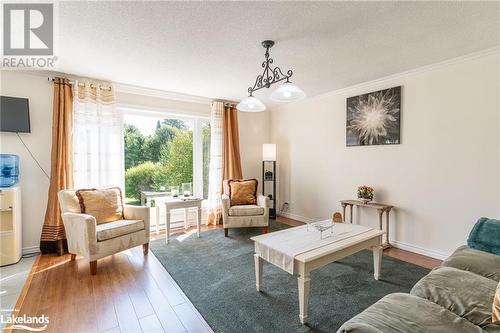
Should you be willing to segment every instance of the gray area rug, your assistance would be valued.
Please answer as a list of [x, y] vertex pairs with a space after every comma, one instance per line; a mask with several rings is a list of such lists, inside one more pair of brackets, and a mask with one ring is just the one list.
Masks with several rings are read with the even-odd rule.
[[[194, 234], [180, 242], [176, 237], [172, 237], [169, 246], [161, 239], [152, 241], [150, 248], [212, 328], [216, 332], [334, 332], [346, 321], [389, 293], [398, 292], [408, 292], [417, 281], [430, 270], [386, 256], [382, 260], [381, 278], [377, 282], [373, 277], [373, 259], [370, 251], [364, 251], [319, 269], [312, 272], [309, 308], [309, 324], [300, 325], [298, 314], [297, 278], [264, 261], [263, 278], [263, 292], [256, 292], [255, 285], [254, 260], [253, 256], [254, 244], [249, 238], [260, 233], [260, 227], [247, 229], [230, 229], [229, 238], [225, 238], [221, 229], [203, 232], [198, 240]], [[271, 220], [271, 232], [288, 227], [280, 223]]]

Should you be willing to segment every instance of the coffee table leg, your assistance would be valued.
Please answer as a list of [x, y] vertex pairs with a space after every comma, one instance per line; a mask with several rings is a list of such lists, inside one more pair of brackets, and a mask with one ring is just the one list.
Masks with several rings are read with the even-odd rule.
[[301, 323], [304, 324], [308, 321], [308, 303], [309, 299], [310, 281], [310, 274], [306, 274], [298, 277], [298, 281], [299, 303], [299, 308], [300, 312], [299, 317]]
[[256, 290], [260, 292], [261, 290], [262, 273], [263, 267], [263, 261], [261, 257], [257, 254], [254, 254], [255, 266], [256, 286]]
[[373, 253], [374, 267], [374, 276], [375, 280], [379, 280], [380, 270], [381, 270], [382, 252], [382, 246], [376, 246], [372, 248]]
[[170, 209], [166, 208], [166, 241], [167, 245], [169, 243], [170, 231]]

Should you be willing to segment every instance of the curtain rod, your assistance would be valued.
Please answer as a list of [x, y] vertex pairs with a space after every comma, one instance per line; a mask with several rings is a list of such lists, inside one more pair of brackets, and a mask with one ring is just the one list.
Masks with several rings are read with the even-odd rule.
[[[102, 90], [106, 90], [110, 91], [113, 89], [109, 86], [103, 86], [100, 84], [98, 84], [99, 88]], [[47, 77], [48, 81], [54, 82], [56, 80], [52, 77]], [[69, 83], [73, 85], [78, 81], [73, 80], [69, 80]], [[90, 83], [90, 87], [93, 88], [97, 87], [96, 86], [96, 84], [92, 83]], [[85, 83], [81, 82], [78, 82], [78, 85], [81, 86], [85, 86]]]
[[222, 102], [224, 106], [235, 106], [239, 103], [235, 101], [226, 100], [222, 99], [215, 99], [212, 101], [218, 102]]

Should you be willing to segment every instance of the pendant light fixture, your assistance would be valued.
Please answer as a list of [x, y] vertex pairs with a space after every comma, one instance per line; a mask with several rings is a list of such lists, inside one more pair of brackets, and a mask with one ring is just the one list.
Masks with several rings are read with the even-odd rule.
[[273, 59], [269, 57], [269, 49], [276, 43], [271, 40], [262, 41], [262, 45], [266, 50], [265, 55], [265, 59], [262, 64], [264, 70], [262, 74], [258, 75], [253, 86], [248, 88], [249, 96], [241, 101], [237, 106], [238, 110], [246, 112], [260, 112], [266, 109], [265, 105], [260, 100], [253, 96], [253, 92], [254, 92], [263, 88], [270, 88], [271, 85], [281, 81], [286, 80], [283, 84], [276, 89], [270, 96], [272, 100], [280, 102], [286, 102], [304, 99], [306, 95], [303, 90], [296, 85], [290, 82], [290, 78], [293, 74], [292, 70], [288, 70], [285, 75], [278, 66], [274, 67], [270, 67], [273, 63]]

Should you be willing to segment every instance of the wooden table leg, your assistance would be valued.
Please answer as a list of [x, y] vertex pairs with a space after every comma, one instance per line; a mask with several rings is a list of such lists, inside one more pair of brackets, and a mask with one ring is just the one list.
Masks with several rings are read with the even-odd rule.
[[261, 257], [257, 254], [254, 254], [255, 268], [256, 286], [256, 290], [260, 292], [261, 291], [262, 275], [263, 265], [263, 261]]
[[384, 244], [384, 248], [389, 248], [391, 247], [389, 239], [389, 226], [390, 228], [389, 222], [389, 218], [390, 210], [386, 210], [386, 243]]
[[382, 216], [384, 211], [381, 209], [377, 209], [379, 214], [379, 230], [383, 231]]
[[166, 241], [167, 245], [169, 243], [170, 231], [170, 210], [167, 205], [166, 210]]
[[350, 222], [352, 225], [353, 221], [353, 205], [350, 205]]
[[346, 214], [346, 204], [342, 203], [341, 205], [343, 209], [343, 214], [342, 216], [344, 224], [346, 221], [345, 212]]
[[374, 276], [375, 280], [379, 280], [380, 270], [381, 270], [382, 252], [382, 247], [380, 246], [376, 246], [372, 248], [373, 253], [374, 271]]
[[299, 318], [301, 323], [304, 324], [308, 321], [308, 306], [310, 286], [310, 277], [309, 273], [298, 276], [298, 282], [299, 304]]

